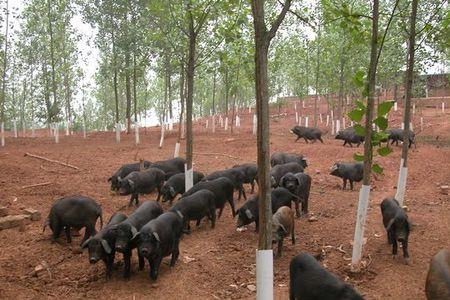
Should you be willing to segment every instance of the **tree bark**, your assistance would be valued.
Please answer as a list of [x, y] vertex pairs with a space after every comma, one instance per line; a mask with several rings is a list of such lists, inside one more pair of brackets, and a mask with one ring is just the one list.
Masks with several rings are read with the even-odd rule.
[[377, 61], [378, 43], [378, 20], [379, 0], [374, 0], [373, 5], [372, 31], [371, 46], [370, 63], [368, 75], [368, 82], [366, 86], [366, 91], [368, 95], [366, 117], [365, 132], [364, 155], [364, 166], [363, 185], [370, 185], [371, 172], [372, 164], [372, 122], [373, 118], [374, 104], [376, 80]]
[[188, 53], [187, 78], [187, 87], [186, 110], [186, 156], [187, 170], [192, 169], [193, 157], [193, 143], [192, 120], [193, 101], [194, 89], [194, 78], [195, 66], [196, 44], [197, 33], [195, 31], [193, 18], [190, 5], [188, 9], [189, 15], [189, 49]]
[[407, 167], [408, 152], [409, 146], [410, 115], [411, 108], [412, 88], [413, 80], [414, 64], [415, 54], [416, 20], [417, 12], [418, 0], [412, 0], [412, 9], [410, 21], [410, 27], [408, 49], [408, 56], [406, 76], [405, 83], [405, 96], [404, 119], [404, 129], [402, 153], [403, 163], [403, 167]]
[[113, 79], [114, 90], [115, 102], [115, 123], [118, 124], [119, 122], [119, 109], [118, 90], [118, 84], [117, 79], [118, 75], [117, 66], [117, 57], [115, 39], [114, 29], [111, 34], [112, 36], [112, 41], [113, 61], [113, 68], [114, 72]]
[[5, 38], [4, 56], [3, 65], [2, 83], [1, 100], [1, 106], [0, 119], [0, 123], [6, 122], [5, 121], [5, 102], [6, 96], [5, 98], [6, 84], [7, 63], [8, 55], [8, 41], [9, 19], [9, 0], [6, 0], [6, 17]]
[[137, 72], [136, 57], [135, 48], [133, 51], [133, 95], [134, 113], [134, 121], [136, 124], [138, 120], [137, 115]]
[[129, 69], [130, 65], [130, 60], [129, 53], [130, 52], [126, 51], [125, 56], [125, 68], [126, 98], [126, 112], [127, 132], [128, 135], [131, 131], [131, 81]]
[[315, 86], [316, 96], [314, 102], [314, 127], [317, 127], [318, 119], [318, 107], [319, 87], [319, 82], [320, 62], [320, 42], [321, 32], [321, 28], [320, 23], [318, 27], [317, 44], [317, 58], [316, 73], [316, 77]]
[[182, 130], [183, 126], [182, 125], [183, 121], [184, 105], [185, 100], [184, 89], [185, 84], [184, 75], [185, 75], [184, 64], [183, 59], [181, 60], [180, 71], [180, 88], [179, 86], [180, 94], [180, 103], [181, 107], [179, 119], [179, 124], [177, 142], [180, 143], [182, 135]]
[[338, 118], [342, 124], [342, 120], [343, 116], [342, 114], [344, 101], [344, 66], [345, 62], [344, 55], [344, 48], [342, 45], [341, 50], [340, 64], [339, 83], [339, 103], [337, 112]]
[[52, 79], [52, 89], [53, 99], [52, 110], [52, 115], [55, 116], [57, 112], [53, 111], [53, 108], [57, 108], [57, 90], [55, 74], [55, 61], [54, 56], [53, 35], [53, 28], [51, 16], [51, 1], [53, 0], [49, 0], [47, 1], [48, 5], [48, 21], [50, 40], [50, 51], [51, 59]]
[[213, 87], [212, 104], [212, 115], [215, 115], [215, 102], [216, 86], [216, 69], [214, 69], [213, 82]]

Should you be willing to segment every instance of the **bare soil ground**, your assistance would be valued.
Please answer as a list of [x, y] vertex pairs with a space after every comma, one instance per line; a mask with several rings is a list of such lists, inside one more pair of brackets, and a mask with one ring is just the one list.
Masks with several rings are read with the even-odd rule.
[[[402, 147], [396, 147], [390, 156], [379, 160], [386, 173], [373, 178], [366, 232], [367, 241], [364, 250], [364, 259], [368, 265], [363, 273], [355, 275], [348, 272], [360, 184], [352, 191], [341, 191], [342, 181], [328, 174], [329, 169], [336, 161], [350, 161], [354, 152], [362, 149], [342, 147], [342, 142], [333, 139], [324, 123], [319, 125], [327, 132], [323, 143], [305, 144], [304, 140], [296, 143], [288, 130], [295, 124], [295, 115], [291, 106], [286, 117], [271, 118], [271, 151], [283, 151], [301, 153], [308, 157], [309, 165], [307, 171], [313, 178], [310, 211], [319, 220], [309, 223], [307, 218], [296, 219], [296, 246], [286, 241], [282, 258], [276, 259], [274, 267], [276, 299], [288, 299], [289, 260], [303, 250], [314, 254], [323, 253], [322, 264], [348, 282], [364, 295], [366, 299], [424, 299], [424, 286], [430, 258], [440, 249], [450, 245], [450, 197], [439, 193], [438, 184], [450, 184], [450, 115], [436, 115], [435, 110], [424, 111], [424, 131], [420, 132], [420, 113], [414, 116], [414, 127], [418, 133], [418, 146], [411, 151], [406, 202], [413, 227], [410, 237], [411, 265], [404, 265], [402, 258], [393, 261], [381, 220], [379, 204], [385, 196], [394, 196]], [[0, 299], [40, 299], [51, 298], [66, 299], [89, 298], [115, 299], [252, 299], [256, 295], [246, 287], [255, 283], [255, 251], [257, 247], [257, 235], [252, 224], [241, 232], [237, 231], [230, 210], [227, 206], [214, 231], [205, 222], [190, 235], [184, 236], [180, 244], [180, 258], [173, 270], [168, 267], [168, 259], [164, 260], [157, 282], [152, 282], [148, 275], [148, 264], [143, 272], [137, 271], [137, 256], [133, 255], [132, 276], [129, 281], [122, 278], [123, 265], [119, 264], [110, 281], [104, 279], [104, 264], [89, 265], [86, 252], [76, 252], [81, 237], [75, 238], [70, 246], [62, 236], [58, 243], [51, 243], [49, 231], [42, 233], [42, 221], [30, 223], [24, 232], [19, 232], [16, 228], [0, 231]], [[122, 142], [116, 146], [113, 132], [90, 133], [85, 141], [81, 135], [62, 137], [58, 145], [43, 131], [38, 139], [7, 137], [7, 146], [0, 150], [0, 205], [8, 207], [11, 213], [20, 213], [21, 209], [30, 207], [40, 210], [45, 219], [54, 199], [67, 195], [82, 194], [95, 198], [102, 205], [105, 220], [118, 209], [130, 214], [132, 209], [124, 208], [129, 198], [110, 194], [107, 179], [121, 164], [143, 158], [154, 161], [172, 157], [176, 136], [175, 132], [169, 133], [163, 149], [159, 149], [159, 128], [151, 128], [141, 135], [142, 145], [134, 146], [134, 135], [122, 135]], [[232, 134], [219, 128], [216, 134], [206, 131], [203, 120], [195, 124], [195, 169], [205, 172], [226, 168], [238, 163], [256, 161], [256, 139], [251, 132], [251, 116], [245, 111], [241, 116], [241, 126]], [[70, 163], [79, 167], [79, 171], [23, 156], [26, 151], [31, 153]], [[44, 272], [35, 277], [30, 274], [41, 261], [48, 262], [50, 273]], [[390, 114], [392, 127], [400, 127], [401, 111]], [[21, 186], [49, 181], [51, 185], [26, 189]], [[304, 110], [312, 116], [312, 108], [308, 108]], [[154, 194], [142, 199], [156, 199]], [[345, 253], [336, 249], [341, 246]], [[242, 206], [243, 200], [235, 206]], [[116, 261], [122, 261], [118, 255]]]

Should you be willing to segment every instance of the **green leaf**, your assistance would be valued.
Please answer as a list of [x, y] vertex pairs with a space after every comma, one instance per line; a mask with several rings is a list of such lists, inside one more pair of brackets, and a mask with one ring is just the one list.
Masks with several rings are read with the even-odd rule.
[[378, 164], [373, 164], [372, 167], [373, 172], [377, 173], [378, 174], [382, 174], [383, 172], [383, 168]]
[[364, 161], [364, 155], [362, 155], [358, 153], [354, 153], [353, 158], [355, 159], [353, 160], [360, 161]]
[[361, 136], [365, 136], [365, 129], [362, 125], [358, 124], [356, 124], [352, 127], [355, 129], [356, 134]]
[[362, 110], [366, 110], [366, 107], [362, 101], [358, 100], [355, 102], [355, 103], [358, 109]]
[[353, 121], [358, 122], [360, 122], [363, 116], [364, 116], [365, 110], [358, 109], [354, 109], [347, 114], [349, 118]]
[[386, 130], [388, 126], [388, 121], [385, 117], [381, 116], [380, 116], [374, 120], [373, 123], [377, 125], [381, 130]]
[[392, 108], [394, 105], [394, 101], [387, 101], [378, 105], [377, 112], [377, 114], [380, 118], [380, 116], [384, 116], [389, 113], [389, 112]]
[[361, 70], [358, 70], [353, 78], [353, 82], [354, 82], [356, 86], [362, 88], [364, 85], [364, 81], [365, 71]]
[[377, 150], [378, 154], [384, 157], [385, 156], [389, 155], [392, 151], [392, 149], [388, 147], [381, 147], [383, 148], [378, 148]]

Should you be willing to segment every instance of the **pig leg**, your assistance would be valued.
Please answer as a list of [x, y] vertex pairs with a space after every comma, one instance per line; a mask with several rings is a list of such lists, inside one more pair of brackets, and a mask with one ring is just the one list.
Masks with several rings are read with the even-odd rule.
[[159, 202], [160, 201], [161, 193], [161, 187], [162, 186], [158, 185], [157, 190], [158, 191], [157, 200], [155, 201]]
[[[236, 214], [234, 204], [233, 195], [231, 195], [231, 196], [228, 200], [229, 203], [232, 210], [232, 214], [233, 218], [234, 218]], [[221, 211], [220, 214], [221, 216]], [[219, 217], [220, 219], [220, 216]]]
[[305, 197], [306, 198], [302, 199], [302, 213], [306, 215], [308, 214], [308, 199]]
[[278, 241], [278, 245], [277, 256], [280, 257], [282, 256], [282, 249], [283, 243], [283, 239], [281, 239]]
[[87, 226], [86, 225], [85, 230], [84, 236], [81, 242], [80, 247], [91, 235], [92, 237], [93, 232], [95, 229], [93, 230], [92, 226]]
[[348, 180], [350, 181], [351, 190], [353, 190], [353, 181], [352, 180]]
[[347, 180], [346, 178], [343, 178], [343, 190], [347, 189], [346, 188]]
[[130, 277], [131, 269], [131, 252], [132, 251], [128, 250], [127, 251], [123, 253], [125, 266], [124, 267], [124, 272], [123, 276], [124, 278], [128, 278]]
[[403, 242], [402, 240], [403, 255], [405, 259], [408, 259], [409, 258], [408, 247], [408, 240], [404, 240]]
[[242, 194], [244, 198], [244, 200], [247, 200], [247, 196], [246, 195], [245, 190], [242, 185], [242, 183], [239, 188], [241, 192], [242, 190]]
[[141, 272], [144, 269], [145, 263], [144, 257], [138, 250], [138, 267]]
[[298, 138], [294, 141], [296, 142], [301, 138], [298, 136], [296, 137]]
[[105, 255], [104, 260], [104, 261], [106, 268], [106, 277], [107, 279], [111, 278], [112, 269], [114, 260], [114, 253]]
[[219, 210], [218, 217], [216, 218], [220, 219], [221, 215], [222, 215], [223, 209], [225, 207], [223, 207], [219, 208]]
[[71, 226], [65, 226], [64, 230], [65, 232], [66, 239], [68, 243], [71, 243], [70, 227]]
[[201, 220], [202, 219], [197, 219], [196, 223], [196, 227], [199, 227]]
[[291, 236], [292, 245], [296, 244], [295, 243], [295, 220], [292, 225], [292, 229]]
[[309, 143], [306, 137], [304, 137], [305, 142], [308, 144]]
[[295, 204], [296, 217], [299, 218], [300, 216], [299, 206], [299, 202], [297, 201], [294, 202]]
[[172, 253], [171, 258], [170, 267], [173, 267], [175, 264], [178, 258], [179, 254], [179, 238], [175, 236], [174, 241], [172, 248]]
[[392, 239], [392, 254], [394, 258], [397, 256], [397, 241], [396, 239]]
[[159, 256], [157, 258], [151, 261], [149, 261], [150, 265], [150, 276], [152, 280], [156, 281], [158, 275], [158, 271], [163, 257]]
[[211, 228], [214, 228], [215, 227], [216, 215], [215, 207], [211, 209], [210, 212], [209, 218], [211, 221]]
[[251, 194], [255, 193], [254, 192], [255, 181], [253, 180], [251, 183]]
[[323, 144], [324, 143], [321, 137], [319, 135], [318, 140]]
[[130, 200], [128, 206], [129, 207], [131, 207], [133, 203], [135, 195], [133, 193], [130, 198]]

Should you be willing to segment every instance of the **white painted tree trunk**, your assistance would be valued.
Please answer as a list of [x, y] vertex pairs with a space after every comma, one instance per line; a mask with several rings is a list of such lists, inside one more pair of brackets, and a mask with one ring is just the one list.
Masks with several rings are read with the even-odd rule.
[[1, 146], [4, 147], [5, 147], [5, 137], [4, 128], [4, 124], [2, 121], [0, 125], [1, 129], [0, 127], [1, 142]]
[[180, 144], [178, 141], [175, 145], [174, 154], [174, 158], [180, 157], [179, 156]]
[[228, 129], [228, 117], [226, 117], [225, 120], [225, 125], [224, 130], [227, 131]]
[[426, 98], [428, 98], [429, 90], [428, 92], [428, 87], [426, 87], [425, 90]]
[[135, 125], [135, 144], [138, 145], [140, 144], [139, 126], [139, 125], [137, 122]]
[[118, 123], [115, 124], [116, 139], [116, 143], [120, 143], [120, 124]]
[[326, 125], [328, 128], [329, 124], [330, 116], [328, 115], [327, 114], [326, 121]]
[[18, 138], [17, 125], [17, 124], [16, 120], [13, 120], [13, 125], [14, 137], [17, 138]]
[[295, 101], [294, 105], [294, 109], [296, 113], [297, 111], [297, 104]]
[[32, 129], [32, 138], [35, 138], [36, 137], [35, 130], [35, 125], [33, 120], [31, 126], [32, 126], [31, 131]]
[[413, 128], [413, 124], [414, 123], [410, 122], [410, 126], [409, 126], [411, 131], [415, 130]]
[[87, 135], [86, 130], [86, 126], [83, 122], [83, 138], [86, 139]]
[[193, 184], [193, 166], [191, 169], [187, 170], [187, 164], [185, 164], [185, 190], [187, 191], [192, 188]]
[[253, 135], [256, 135], [257, 131], [257, 117], [255, 113], [253, 116], [253, 131], [252, 129]]
[[302, 101], [302, 108], [305, 108], [305, 101], [306, 100]]
[[302, 118], [300, 115], [299, 118], [298, 125], [301, 126], [302, 126]]
[[209, 120], [207, 119], [206, 121], [205, 128], [208, 129], [209, 125]]
[[236, 127], [240, 127], [240, 117], [238, 116], [236, 116]]
[[424, 122], [423, 121], [423, 117], [420, 118], [420, 123], [421, 133], [423, 130], [423, 126]]
[[413, 104], [413, 114], [415, 114], [416, 110], [416, 106], [414, 102]]
[[394, 111], [397, 111], [398, 109], [397, 102], [394, 102]]
[[307, 115], [305, 118], [305, 127], [309, 127], [309, 118]]
[[335, 124], [333, 118], [331, 121], [331, 134], [334, 135], [335, 133]]
[[251, 114], [252, 112], [252, 108], [250, 105], [248, 108], [248, 113]]
[[401, 129], [404, 130], [404, 122], [402, 122], [401, 125]]
[[57, 143], [58, 145], [59, 141], [59, 129], [58, 125], [55, 124], [54, 133], [55, 143]]
[[256, 250], [256, 287], [257, 285], [256, 298], [258, 300], [272, 300], [274, 295], [273, 292], [273, 249], [267, 250]]
[[223, 118], [220, 114], [219, 119], [220, 127], [224, 128], [222, 127], [224, 127]]
[[215, 115], [213, 115], [212, 118], [212, 132], [215, 133]]
[[164, 143], [165, 129], [165, 124], [163, 124], [165, 123], [161, 124], [161, 136], [159, 146], [159, 148], [162, 148]]
[[331, 119], [334, 120], [334, 112], [335, 111], [331, 110]]
[[65, 135], [68, 136], [69, 136], [70, 132], [69, 129], [70, 125], [69, 127], [69, 121], [66, 121], [65, 124], [66, 125], [65, 130]]
[[397, 187], [395, 198], [399, 203], [401, 207], [402, 205], [403, 207], [405, 193], [406, 191], [407, 171], [407, 167], [403, 167], [404, 161], [402, 157], [400, 164], [399, 174], [398, 178]]
[[336, 133], [337, 133], [341, 130], [340, 125], [340, 120], [336, 120]]
[[172, 131], [173, 129], [173, 122], [171, 118], [169, 121], [169, 131]]
[[321, 125], [323, 122], [322, 115], [320, 112], [319, 117], [319, 118]]
[[298, 117], [298, 112], [295, 112], [295, 116], [296, 124], [298, 124], [299, 116]]
[[443, 101], [441, 107], [442, 105], [442, 113], [445, 113], [445, 104]]
[[359, 195], [359, 200], [356, 221], [355, 231], [354, 236], [352, 256], [352, 260], [351, 265], [352, 265], [352, 269], [356, 270], [359, 266], [361, 261], [363, 244], [363, 240], [368, 207], [370, 190], [370, 186], [362, 185]]
[[354, 122], [352, 120], [350, 123], [351, 128], [352, 127], [354, 126]]

